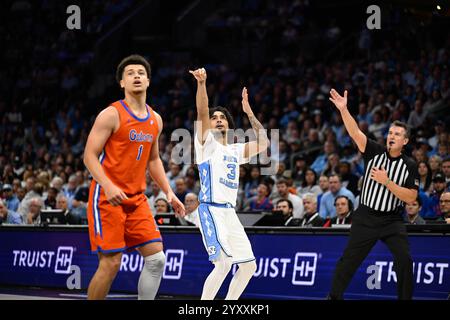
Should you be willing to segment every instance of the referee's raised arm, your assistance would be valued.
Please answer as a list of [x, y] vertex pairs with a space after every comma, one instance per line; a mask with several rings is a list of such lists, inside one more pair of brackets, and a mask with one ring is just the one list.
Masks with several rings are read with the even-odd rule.
[[337, 107], [340, 112], [346, 129], [350, 136], [356, 144], [359, 150], [364, 153], [366, 146], [367, 142], [367, 138], [363, 132], [359, 128], [355, 120], [351, 115], [347, 107], [347, 90], [344, 91], [344, 96], [339, 95], [335, 89], [331, 89], [330, 96], [329, 100]]

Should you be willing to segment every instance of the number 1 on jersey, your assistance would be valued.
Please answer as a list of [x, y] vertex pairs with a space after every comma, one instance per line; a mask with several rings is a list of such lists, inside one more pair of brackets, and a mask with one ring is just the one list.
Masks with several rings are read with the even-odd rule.
[[143, 149], [143, 145], [140, 145], [138, 150], [138, 154], [136, 160], [137, 160], [139, 161], [141, 157]]

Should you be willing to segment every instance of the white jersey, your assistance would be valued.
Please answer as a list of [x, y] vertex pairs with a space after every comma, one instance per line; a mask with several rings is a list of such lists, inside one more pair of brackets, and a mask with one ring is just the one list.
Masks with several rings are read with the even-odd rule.
[[209, 129], [205, 142], [201, 145], [196, 135], [194, 144], [195, 148], [196, 162], [198, 165], [201, 187], [199, 195], [199, 201], [203, 203], [209, 203], [230, 204], [234, 207], [236, 203], [239, 181], [239, 165], [250, 161], [244, 158], [244, 148], [245, 144], [241, 143], [223, 145], [216, 140]]

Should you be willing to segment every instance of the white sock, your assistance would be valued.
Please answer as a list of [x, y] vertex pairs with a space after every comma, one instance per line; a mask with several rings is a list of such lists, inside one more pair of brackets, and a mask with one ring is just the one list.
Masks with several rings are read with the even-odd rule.
[[255, 261], [250, 261], [248, 262], [239, 264], [238, 270], [235, 274], [231, 281], [227, 295], [225, 300], [235, 300], [239, 299], [239, 298], [246, 287], [251, 278], [256, 271], [257, 267]]
[[201, 300], [212, 300], [214, 299], [224, 280], [231, 269], [232, 263], [232, 258], [227, 256], [221, 251], [220, 255], [218, 260], [214, 262], [214, 268], [207, 278], [204, 284]]
[[138, 300], [154, 300], [160, 285], [165, 263], [165, 255], [163, 251], [148, 256], [144, 258], [144, 265], [139, 279], [138, 286]]

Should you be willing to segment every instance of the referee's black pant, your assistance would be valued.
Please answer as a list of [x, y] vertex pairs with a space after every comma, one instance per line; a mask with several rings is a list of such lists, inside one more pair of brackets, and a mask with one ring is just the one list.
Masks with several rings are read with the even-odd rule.
[[377, 214], [371, 213], [368, 207], [361, 205], [354, 213], [351, 226], [349, 240], [346, 248], [341, 258], [338, 260], [333, 279], [332, 286], [329, 296], [330, 299], [342, 299], [343, 295], [353, 276], [361, 264], [378, 240], [382, 240], [390, 250], [394, 257], [394, 269], [397, 279], [397, 290], [398, 298], [402, 300], [412, 299], [413, 289], [413, 265], [410, 253], [409, 244], [405, 225], [399, 214]]

